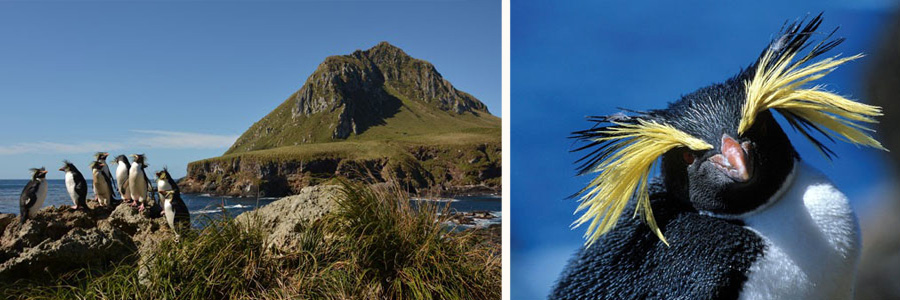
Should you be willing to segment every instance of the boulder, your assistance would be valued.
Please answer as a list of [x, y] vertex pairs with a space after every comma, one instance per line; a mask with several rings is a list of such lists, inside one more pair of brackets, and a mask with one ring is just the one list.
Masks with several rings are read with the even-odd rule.
[[299, 194], [282, 198], [256, 210], [243, 213], [237, 217], [236, 221], [249, 226], [258, 226], [267, 236], [267, 247], [273, 250], [289, 252], [298, 249], [300, 240], [296, 235], [305, 225], [317, 220], [335, 209], [337, 196], [341, 193], [341, 186], [329, 185], [320, 185], [303, 188]]
[[147, 240], [155, 240], [174, 237], [161, 218], [150, 218], [137, 212], [134, 208], [124, 205], [113, 207], [97, 207], [94, 202], [88, 201], [89, 210], [72, 210], [68, 206], [43, 208], [37, 215], [23, 223], [19, 223], [18, 218], [13, 217], [11, 222], [6, 222], [7, 216], [0, 216], [1, 233], [0, 238], [0, 281], [13, 281], [19, 279], [43, 279], [86, 268], [93, 270], [103, 270], [123, 261], [136, 262], [139, 255], [135, 255]]

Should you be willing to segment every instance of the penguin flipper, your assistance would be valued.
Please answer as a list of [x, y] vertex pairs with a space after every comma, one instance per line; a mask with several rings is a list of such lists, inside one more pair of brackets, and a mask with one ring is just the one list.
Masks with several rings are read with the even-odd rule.
[[[752, 263], [761, 256], [764, 249], [763, 240], [738, 221], [730, 221], [700, 214], [692, 208], [675, 199], [668, 199], [663, 188], [662, 193], [650, 194], [653, 212], [659, 226], [668, 239], [670, 246], [663, 244], [643, 221], [643, 217], [629, 218], [620, 218], [615, 228], [601, 237], [589, 247], [582, 247], [565, 268], [549, 299], [737, 299]], [[634, 214], [634, 201], [630, 201], [624, 215]]]
[[39, 187], [39, 182], [32, 180], [25, 186], [19, 200], [20, 208], [20, 222], [23, 224], [28, 217], [29, 208], [36, 204], [37, 198], [37, 194]]

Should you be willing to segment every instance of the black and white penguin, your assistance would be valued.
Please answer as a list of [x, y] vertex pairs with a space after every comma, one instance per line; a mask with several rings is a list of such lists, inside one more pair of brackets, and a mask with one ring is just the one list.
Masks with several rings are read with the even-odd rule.
[[163, 208], [163, 212], [169, 226], [175, 233], [177, 239], [179, 238], [181, 233], [190, 227], [190, 214], [188, 209], [179, 192], [175, 190], [168, 190], [162, 191], [159, 192], [164, 203]]
[[87, 195], [87, 183], [81, 172], [75, 167], [75, 165], [68, 161], [64, 161], [64, 165], [58, 170], [64, 172], [65, 172], [65, 182], [68, 193], [74, 204], [71, 208], [75, 209], [87, 209], [86, 199]]
[[[113, 177], [108, 166], [107, 161], [109, 154], [108, 152], [97, 152], [94, 156], [96, 162], [101, 163], [103, 167], [102, 171], [105, 175], [113, 184], [115, 183], [116, 179], [117, 178]], [[113, 187], [113, 197], [115, 197], [115, 190]], [[112, 187], [115, 185], [109, 185]]]
[[131, 165], [125, 155], [118, 155], [116, 158], [117, 167], [116, 170], [116, 179], [115, 184], [119, 194], [124, 202], [134, 206], [134, 202], [133, 202], [128, 188], [129, 184], [129, 172]]
[[132, 157], [132, 162], [129, 171], [129, 188], [131, 197], [139, 206], [139, 211], [143, 211], [149, 200], [150, 184], [149, 178], [146, 177], [145, 169], [148, 165], [145, 164], [145, 156], [142, 154], [134, 154]]
[[41, 208], [47, 196], [48, 184], [46, 180], [47, 171], [43, 167], [31, 169], [32, 178], [25, 186], [20, 197], [20, 223], [24, 224], [26, 220], [32, 218]]
[[104, 171], [104, 169], [108, 170], [105, 165], [105, 164], [94, 160], [90, 165], [92, 172], [92, 183], [95, 196], [100, 206], [108, 207], [111, 203], [114, 194], [113, 189], [113, 185], [111, 180]]
[[[809, 41], [822, 21], [821, 14], [808, 22], [790, 23], [749, 68], [722, 83], [701, 88], [662, 109], [592, 118], [596, 125], [590, 129], [573, 133], [590, 153], [583, 158], [580, 172], [598, 174], [578, 195], [582, 199], [578, 210], [583, 212], [575, 225], [588, 224], [586, 245], [570, 260], [549, 298], [556, 299], [852, 299], [856, 268], [861, 246], [859, 225], [845, 195], [819, 171], [803, 162], [773, 113], [778, 113], [828, 157], [834, 153], [812, 135], [815, 131], [827, 137], [884, 150], [865, 125], [881, 114], [881, 108], [856, 102], [825, 90], [812, 83], [841, 64], [861, 56], [833, 57], [811, 61], [843, 41], [829, 36], [817, 44]], [[660, 177], [648, 180], [654, 166], [659, 166]]]
[[174, 191], [180, 193], [180, 190], [177, 184], [168, 171], [167, 168], [163, 168], [163, 170], [156, 172], [157, 182], [157, 189], [161, 196], [163, 191]]

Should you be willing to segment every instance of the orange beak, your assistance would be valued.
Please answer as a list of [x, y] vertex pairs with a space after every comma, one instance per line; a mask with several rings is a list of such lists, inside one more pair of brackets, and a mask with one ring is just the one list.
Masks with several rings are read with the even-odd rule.
[[729, 177], [738, 182], [745, 182], [749, 180], [751, 175], [750, 170], [749, 158], [750, 142], [739, 143], [728, 135], [723, 133], [721, 144], [721, 154], [714, 155], [708, 159], [719, 169]]

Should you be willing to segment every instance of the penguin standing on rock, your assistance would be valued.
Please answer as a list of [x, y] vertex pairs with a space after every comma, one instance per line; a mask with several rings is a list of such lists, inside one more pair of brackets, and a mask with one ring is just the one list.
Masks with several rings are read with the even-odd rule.
[[148, 165], [145, 164], [145, 156], [141, 153], [132, 155], [133, 160], [129, 172], [128, 182], [130, 191], [131, 199], [135, 201], [139, 206], [139, 211], [143, 212], [148, 201], [151, 184], [145, 173], [145, 169]]
[[130, 163], [125, 155], [120, 155], [116, 157], [116, 161], [117, 165], [115, 178], [116, 178], [115, 184], [119, 194], [124, 202], [134, 206], [130, 193], [128, 189], [129, 183], [129, 175]]
[[32, 218], [41, 208], [47, 195], [48, 184], [45, 179], [47, 172], [43, 167], [39, 169], [35, 168], [31, 170], [32, 174], [32, 178], [26, 185], [20, 197], [20, 224], [24, 224], [26, 220]]
[[[110, 153], [106, 152], [97, 152], [94, 156], [96, 162], [101, 163], [103, 167], [102, 166], [102, 171], [105, 175], [105, 177], [110, 179], [111, 182], [115, 182], [116, 178], [112, 176], [106, 161]], [[113, 191], [113, 195], [111, 196], [115, 196], [115, 191]], [[111, 188], [114, 185], [110, 185]]]
[[95, 197], [97, 198], [100, 206], [109, 207], [113, 196], [113, 188], [112, 182], [104, 170], [104, 169], [108, 170], [105, 164], [94, 160], [90, 165], [92, 172], [92, 180]]
[[170, 228], [175, 232], [176, 240], [180, 237], [181, 232], [190, 227], [190, 213], [185, 203], [182, 199], [179, 192], [175, 190], [160, 190], [161, 199], [164, 199], [163, 212], [165, 217]]
[[68, 161], [64, 161], [64, 165], [58, 170], [64, 172], [65, 172], [65, 182], [68, 193], [74, 204], [71, 209], [87, 209], [86, 199], [87, 195], [87, 184], [85, 179], [82, 174], [75, 166], [75, 165]]
[[[859, 225], [845, 195], [821, 173], [803, 161], [773, 114], [777, 113], [829, 158], [835, 154], [811, 134], [816, 133], [850, 143], [885, 150], [865, 125], [881, 114], [880, 107], [858, 103], [823, 89], [813, 82], [845, 63], [861, 56], [833, 57], [812, 61], [843, 41], [826, 36], [818, 43], [809, 42], [822, 20], [820, 14], [810, 21], [788, 24], [752, 65], [731, 79], [696, 90], [663, 109], [590, 118], [596, 123], [591, 129], [575, 132], [573, 137], [586, 144], [577, 150], [592, 151], [581, 160], [580, 174], [599, 174], [579, 194], [581, 203], [578, 210], [584, 212], [574, 224], [587, 224], [586, 244], [568, 264], [549, 298], [560, 299], [852, 299], [857, 263], [861, 248]], [[648, 179], [655, 165], [659, 167], [660, 177]]]

